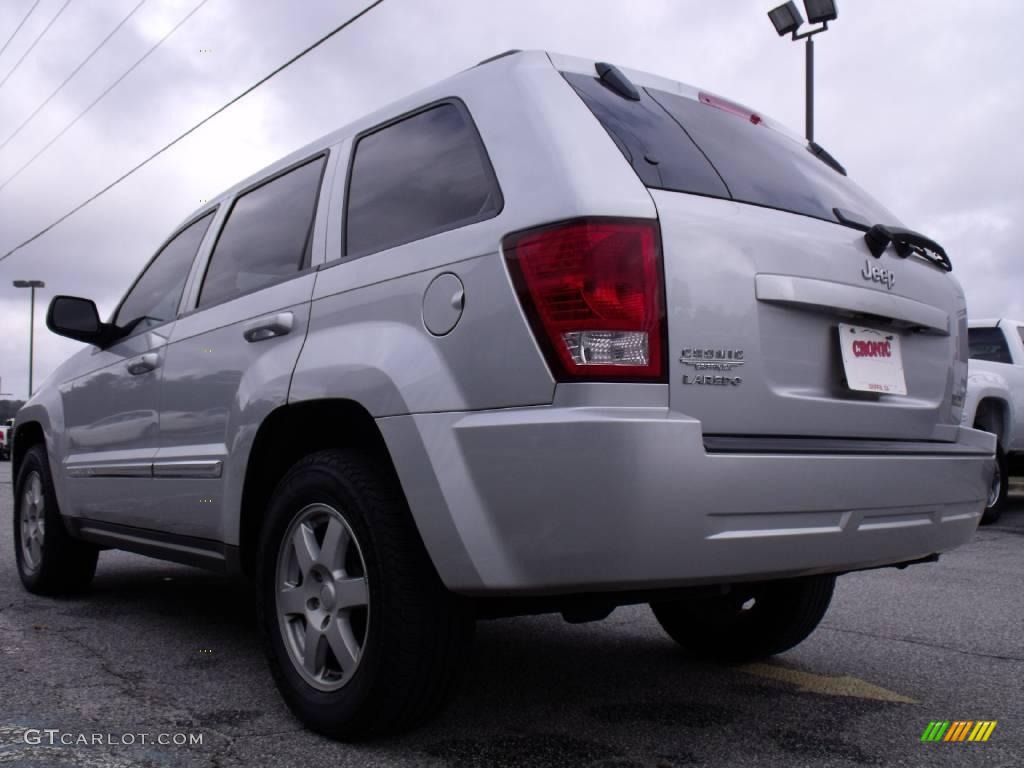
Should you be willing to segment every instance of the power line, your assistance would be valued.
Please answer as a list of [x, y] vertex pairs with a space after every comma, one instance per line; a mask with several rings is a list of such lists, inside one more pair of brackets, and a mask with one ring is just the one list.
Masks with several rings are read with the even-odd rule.
[[1, 151], [64, 87], [122, 27], [139, 9], [147, 0], [141, 0], [88, 55], [64, 80], [7, 138], [0, 145]]
[[18, 68], [21, 64], [51, 27], [62, 14], [66, 7], [70, 4], [71, 0], [65, 0], [64, 4], [23, 54], [4, 78], [0, 82], [0, 87], [2, 87]]
[[92, 202], [137, 171], [219, 114], [271, 79], [296, 61], [306, 55], [380, 5], [385, 0], [376, 0], [362, 10], [275, 69], [167, 144], [162, 147], [99, 191], [31, 237], [0, 256], [1, 262], [22, 248], [31, 243]]
[[28, 11], [17, 26], [14, 31], [0, 49], [0, 56], [1, 56], [29, 18], [29, 17], [42, 0], [35, 0], [34, 4], [30, 7]]
[[106, 89], [47, 143], [0, 185], [0, 191], [8, 185], [59, 139], [101, 100], [123, 80], [207, 2], [209, 0], [201, 0], [193, 9], [193, 10], [180, 21], [126, 70]]

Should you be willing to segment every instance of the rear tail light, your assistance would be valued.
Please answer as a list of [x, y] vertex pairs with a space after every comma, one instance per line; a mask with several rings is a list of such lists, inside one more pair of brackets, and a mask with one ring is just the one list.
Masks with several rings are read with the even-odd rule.
[[533, 330], [559, 380], [614, 380], [665, 381], [665, 320], [659, 232], [656, 220], [581, 219], [509, 235], [502, 244], [516, 288]]

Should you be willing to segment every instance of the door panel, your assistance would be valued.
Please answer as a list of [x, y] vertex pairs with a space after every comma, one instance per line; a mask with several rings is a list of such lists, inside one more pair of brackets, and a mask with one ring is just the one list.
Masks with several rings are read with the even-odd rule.
[[157, 447], [159, 428], [159, 390], [166, 350], [187, 279], [214, 215], [212, 210], [189, 222], [164, 243], [132, 285], [111, 319], [125, 337], [103, 350], [94, 349], [88, 372], [61, 387], [68, 447], [64, 463], [69, 501], [67, 514], [144, 528], [152, 527], [159, 505], [153, 494], [152, 461]]
[[130, 525], [150, 525], [156, 502], [147, 490], [151, 474], [151, 463], [157, 447], [158, 431], [159, 384], [166, 347], [173, 323], [123, 340], [105, 350], [94, 352], [95, 370], [61, 386], [68, 448], [64, 463], [71, 506], [68, 514]]
[[161, 392], [159, 449], [154, 459], [154, 479], [162, 508], [159, 525], [162, 532], [237, 544], [238, 510], [250, 447], [261, 422], [271, 411], [287, 402], [291, 378], [306, 334], [316, 271], [312, 266], [314, 242], [322, 243], [326, 212], [318, 205], [329, 154], [326, 150], [256, 181], [232, 200], [212, 250], [194, 274], [203, 276], [190, 287], [186, 313], [179, 317], [169, 345]]
[[232, 526], [225, 525], [222, 499], [240, 496], [249, 450], [260, 423], [274, 409], [286, 403], [292, 374], [306, 334], [315, 273], [310, 273], [179, 319], [169, 345], [161, 390], [159, 446], [154, 461], [154, 473], [162, 506], [159, 529], [167, 532], [222, 541]]

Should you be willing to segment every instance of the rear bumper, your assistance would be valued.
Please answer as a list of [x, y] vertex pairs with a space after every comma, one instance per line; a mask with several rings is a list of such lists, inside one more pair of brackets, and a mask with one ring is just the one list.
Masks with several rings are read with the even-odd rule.
[[485, 412], [424, 414], [379, 420], [425, 543], [446, 585], [466, 594], [549, 594], [658, 588], [847, 571], [910, 561], [957, 547], [970, 539], [981, 517], [993, 466], [994, 439], [989, 434], [962, 428], [955, 446], [922, 443], [920, 454], [904, 445], [899, 453], [760, 450], [753, 442], [743, 450], [708, 452], [698, 422], [662, 408], [580, 408], [538, 407]]

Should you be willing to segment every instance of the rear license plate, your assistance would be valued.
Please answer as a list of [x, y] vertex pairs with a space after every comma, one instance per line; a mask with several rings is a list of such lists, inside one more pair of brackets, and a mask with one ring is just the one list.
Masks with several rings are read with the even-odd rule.
[[864, 327], [840, 324], [839, 331], [843, 362], [848, 387], [853, 390], [887, 394], [907, 395], [907, 391], [904, 374], [899, 335]]

